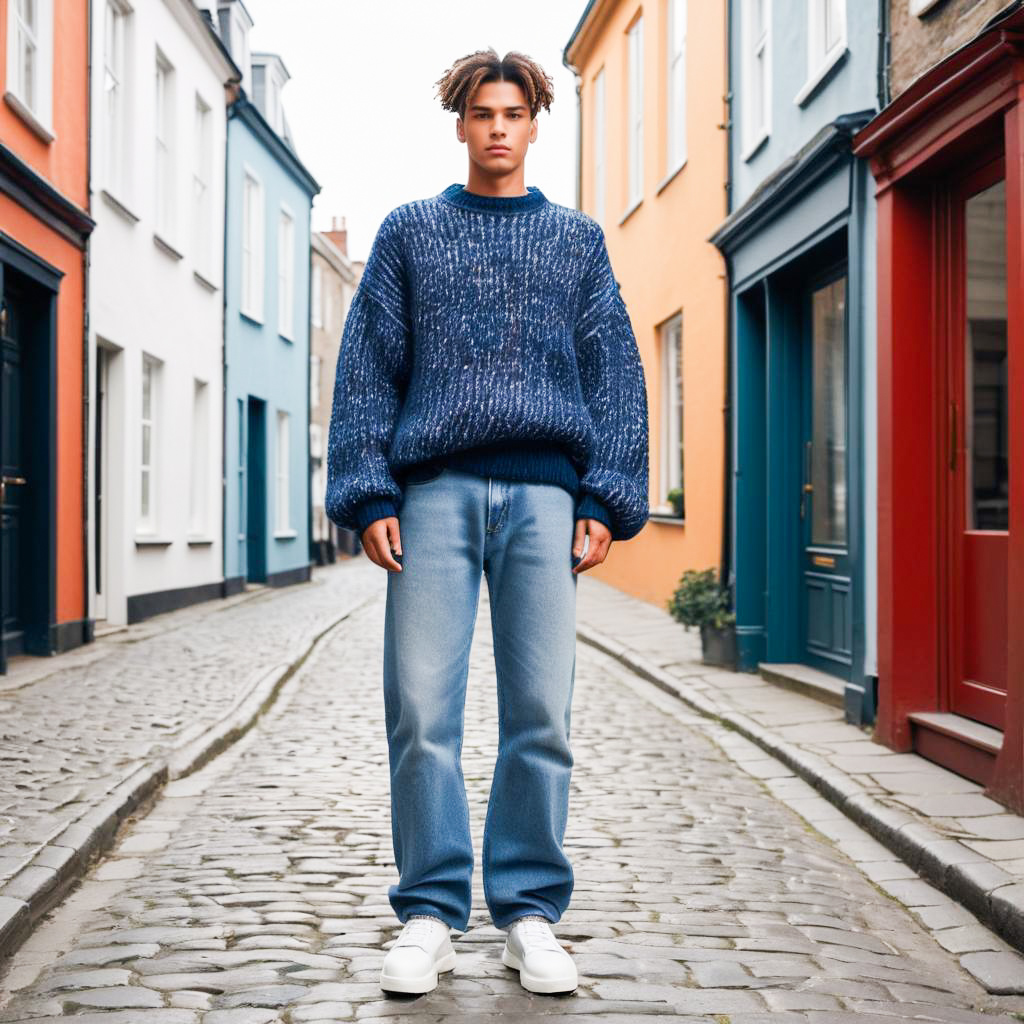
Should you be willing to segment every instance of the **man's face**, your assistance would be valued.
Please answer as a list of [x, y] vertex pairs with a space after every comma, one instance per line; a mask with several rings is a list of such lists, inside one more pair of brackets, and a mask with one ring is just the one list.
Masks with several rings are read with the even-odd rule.
[[470, 159], [485, 174], [500, 176], [516, 170], [523, 163], [529, 143], [535, 140], [537, 135], [537, 121], [531, 118], [528, 104], [522, 89], [517, 83], [508, 81], [496, 81], [483, 83], [471, 98], [466, 110], [465, 119], [457, 118], [457, 133], [460, 140], [467, 143]]

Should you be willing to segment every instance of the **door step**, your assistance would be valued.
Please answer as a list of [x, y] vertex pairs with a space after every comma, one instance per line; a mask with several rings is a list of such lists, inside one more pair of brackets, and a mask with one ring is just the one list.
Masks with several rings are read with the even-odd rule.
[[769, 682], [814, 698], [822, 702], [841, 709], [844, 707], [845, 682], [839, 678], [809, 666], [799, 663], [770, 663], [760, 662], [757, 667], [762, 678]]
[[987, 785], [991, 778], [997, 756], [1002, 747], [1003, 733], [996, 729], [956, 714], [933, 712], [915, 712], [907, 716], [912, 724], [913, 744], [915, 752], [983, 785]]

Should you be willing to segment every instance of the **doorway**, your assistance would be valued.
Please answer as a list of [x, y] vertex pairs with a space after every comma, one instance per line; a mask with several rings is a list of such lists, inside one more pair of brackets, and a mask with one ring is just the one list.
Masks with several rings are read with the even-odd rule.
[[1008, 680], [1009, 439], [1006, 190], [1004, 158], [1000, 154], [953, 181], [947, 195], [949, 302], [946, 324], [945, 414], [947, 433], [943, 471], [945, 519], [943, 530], [946, 572], [946, 637], [945, 664], [947, 697], [950, 711], [998, 729], [1004, 730]]
[[266, 582], [267, 516], [266, 496], [267, 490], [266, 478], [267, 474], [265, 412], [267, 403], [250, 395], [247, 402], [246, 499], [245, 517], [246, 527], [246, 559], [245, 578], [251, 582]]

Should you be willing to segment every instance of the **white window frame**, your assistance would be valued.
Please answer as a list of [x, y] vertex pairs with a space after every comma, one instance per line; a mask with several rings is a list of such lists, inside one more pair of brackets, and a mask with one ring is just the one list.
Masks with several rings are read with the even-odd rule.
[[194, 106], [192, 216], [192, 235], [194, 268], [207, 280], [211, 280], [212, 245], [211, 228], [212, 224], [211, 193], [213, 166], [212, 142], [213, 120], [212, 108], [197, 91]]
[[311, 295], [311, 323], [314, 328], [324, 328], [323, 305], [323, 287], [324, 281], [323, 266], [318, 260], [313, 263], [312, 270]]
[[594, 219], [604, 227], [606, 212], [607, 164], [607, 100], [605, 67], [601, 66], [594, 79], [594, 113], [593, 132], [594, 146], [593, 157], [594, 179]]
[[245, 165], [243, 169], [241, 242], [242, 246], [242, 280], [240, 310], [245, 316], [262, 324], [264, 312], [264, 254], [265, 248], [264, 225], [264, 193], [262, 181], [249, 166]]
[[276, 450], [275, 455], [275, 535], [279, 537], [296, 535], [290, 524], [289, 454], [290, 414], [283, 410], [277, 410]]
[[[808, 73], [807, 80], [794, 99], [795, 104], [802, 105], [809, 97], [847, 50], [847, 19], [846, 0], [807, 0], [807, 67]], [[827, 35], [830, 16], [838, 21], [838, 31], [830, 46]]]
[[[160, 361], [147, 353], [142, 353], [139, 397], [140, 401], [139, 430], [139, 495], [137, 532], [144, 534], [155, 534], [157, 527], [158, 487], [159, 482], [157, 453], [160, 438], [159, 425], [159, 395]], [[146, 491], [143, 485], [143, 480], [148, 480], [148, 507], [146, 503]], [[145, 441], [148, 429], [149, 441], [147, 462]], [[149, 404], [148, 410], [146, 404], [147, 395]]]
[[938, 5], [943, 0], [909, 0], [909, 11], [912, 16], [922, 17], [934, 7]]
[[[742, 102], [741, 113], [743, 124], [743, 160], [748, 160], [770, 135], [772, 106], [772, 0], [743, 0], [741, 36], [742, 56]], [[763, 106], [759, 119], [755, 121], [753, 114], [755, 102], [754, 77], [759, 71], [762, 77], [760, 94]], [[763, 12], [762, 32], [754, 39], [753, 15], [759, 5]]]
[[[35, 0], [36, 24], [30, 25], [24, 16], [23, 0], [7, 0], [7, 76], [5, 97], [10, 105], [38, 136], [49, 142], [54, 140], [53, 117], [54, 31], [53, 0]], [[26, 56], [30, 52], [33, 60], [26, 62]]]
[[278, 227], [278, 334], [289, 340], [294, 340], [295, 284], [295, 240], [296, 228], [294, 214], [286, 204], [281, 204], [279, 212]]
[[130, 9], [120, 0], [106, 0], [104, 16], [103, 88], [103, 115], [104, 149], [103, 182], [107, 192], [115, 196], [125, 198], [127, 190], [127, 162], [129, 150], [126, 146], [128, 98], [127, 62]]
[[322, 378], [322, 358], [316, 354], [311, 354], [310, 359], [310, 408], [315, 409], [319, 407], [320, 403], [320, 394]]
[[208, 462], [210, 445], [209, 430], [209, 388], [207, 382], [194, 377], [193, 384], [191, 474], [189, 517], [189, 533], [196, 537], [202, 537], [206, 535], [208, 515]]
[[174, 238], [175, 206], [176, 160], [174, 130], [175, 126], [175, 79], [173, 66], [158, 47], [155, 60], [154, 91], [154, 224], [156, 233], [166, 244], [173, 244]]
[[682, 372], [676, 373], [683, 360], [682, 314], [678, 313], [663, 323], [660, 328], [661, 362], [662, 370], [661, 391], [660, 444], [661, 464], [659, 505], [665, 514], [675, 514], [667, 496], [669, 491], [676, 487], [682, 488], [685, 495], [683, 460], [684, 440], [684, 412]]
[[643, 17], [641, 13], [627, 31], [628, 47], [628, 87], [627, 117], [628, 187], [627, 214], [643, 199], [643, 123], [644, 115], [643, 82]]
[[672, 175], [685, 164], [687, 157], [687, 138], [686, 105], [687, 101], [686, 78], [687, 71], [686, 52], [686, 40], [688, 5], [686, 0], [668, 0], [666, 100], [667, 119], [666, 130], [666, 176]]

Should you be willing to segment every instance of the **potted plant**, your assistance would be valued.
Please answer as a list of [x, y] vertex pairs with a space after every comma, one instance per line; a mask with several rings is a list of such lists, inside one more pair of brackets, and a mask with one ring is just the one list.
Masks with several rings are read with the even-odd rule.
[[672, 505], [675, 516], [683, 517], [683, 492], [682, 488], [674, 488], [668, 492], [667, 497], [668, 502]]
[[703, 570], [687, 569], [683, 574], [676, 590], [667, 603], [670, 614], [687, 628], [694, 625], [700, 627], [703, 663], [735, 670], [737, 665], [735, 626], [735, 614], [729, 610], [729, 590], [717, 582], [715, 569]]

